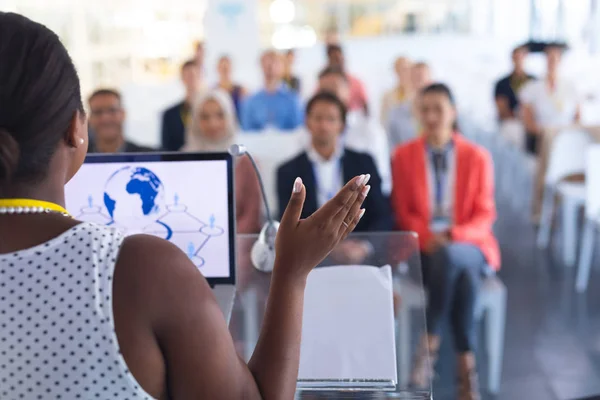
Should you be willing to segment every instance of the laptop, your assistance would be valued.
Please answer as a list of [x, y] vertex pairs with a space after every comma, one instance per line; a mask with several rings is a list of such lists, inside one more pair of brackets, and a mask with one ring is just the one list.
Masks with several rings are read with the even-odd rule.
[[227, 153], [140, 153], [129, 154], [88, 155], [83, 166], [65, 188], [67, 210], [78, 220], [114, 227], [126, 235], [149, 234], [168, 240], [182, 250], [208, 281], [228, 323], [231, 316], [235, 294], [235, 219], [234, 170], [232, 156]]

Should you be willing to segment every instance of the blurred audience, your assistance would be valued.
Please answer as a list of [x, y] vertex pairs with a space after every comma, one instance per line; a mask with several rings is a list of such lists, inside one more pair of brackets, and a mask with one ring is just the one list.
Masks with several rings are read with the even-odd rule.
[[578, 123], [580, 119], [580, 97], [573, 82], [560, 76], [560, 64], [565, 46], [557, 44], [548, 44], [545, 49], [547, 61], [547, 72], [545, 78], [527, 83], [521, 91], [520, 98], [523, 108], [523, 120], [526, 130], [526, 145], [527, 151], [533, 154], [538, 154], [540, 136], [544, 134], [544, 129], [566, 127]]
[[151, 148], [137, 145], [132, 142], [125, 139], [124, 133], [125, 111], [122, 104], [122, 99], [120, 93], [111, 89], [101, 89], [94, 92], [88, 99], [89, 109], [89, 126], [94, 133], [94, 138], [89, 143], [89, 153], [124, 153], [147, 152], [154, 151]]
[[388, 134], [389, 145], [392, 150], [398, 145], [417, 137], [420, 132], [421, 128], [418, 118], [418, 106], [419, 94], [423, 88], [431, 83], [431, 75], [429, 65], [423, 62], [418, 62], [413, 65], [410, 70], [411, 91], [410, 96], [406, 101], [397, 104], [389, 110], [387, 122], [385, 126]]
[[283, 60], [284, 69], [283, 70], [283, 82], [287, 85], [289, 89], [297, 93], [301, 93], [301, 83], [300, 78], [295, 75], [294, 74], [295, 51], [292, 49], [288, 49], [285, 53]]
[[514, 119], [518, 117], [519, 99], [519, 94], [521, 90], [527, 83], [535, 78], [525, 71], [525, 60], [529, 52], [527, 46], [519, 46], [513, 50], [512, 54], [513, 70], [509, 75], [501, 79], [496, 83], [494, 96], [497, 110], [500, 121], [505, 121]]
[[[389, 195], [391, 188], [390, 151], [386, 138], [385, 132], [377, 120], [368, 116], [361, 108], [347, 113], [344, 137], [344, 143], [346, 147], [356, 151], [369, 153], [376, 162], [382, 181], [382, 190], [385, 195]], [[349, 109], [350, 99], [350, 84], [347, 75], [340, 69], [336, 67], [328, 67], [319, 75], [319, 91], [324, 91], [334, 93]]]
[[[189, 152], [226, 152], [231, 145], [235, 143], [237, 128], [233, 103], [228, 93], [220, 89], [216, 89], [205, 94], [199, 95], [193, 105], [191, 122], [187, 134], [186, 143], [182, 150]], [[260, 218], [261, 197], [258, 179], [249, 159], [245, 157], [241, 157], [236, 160], [235, 176], [236, 216], [237, 232], [246, 234], [259, 232], [261, 223]]]
[[193, 60], [189, 60], [182, 65], [181, 70], [181, 79], [185, 89], [185, 99], [179, 103], [166, 110], [163, 114], [162, 118], [161, 139], [162, 149], [166, 151], [179, 151], [184, 144], [185, 138], [185, 132], [191, 118], [191, 109], [192, 103], [201, 86], [200, 79], [200, 72], [198, 64]]
[[428, 290], [429, 299], [426, 313], [427, 329], [416, 358], [411, 379], [416, 387], [426, 387], [433, 376], [433, 369], [439, 351], [442, 320], [449, 318], [455, 348], [457, 352], [458, 400], [480, 399], [474, 353], [476, 342], [474, 314], [478, 293], [484, 275], [500, 267], [499, 247], [492, 231], [496, 216], [492, 160], [487, 151], [470, 142], [454, 129], [457, 113], [452, 94], [444, 84], [434, 84], [423, 89], [419, 103], [420, 120], [423, 125], [423, 136], [397, 148], [393, 157], [393, 188], [392, 203], [395, 212], [397, 228], [418, 233], [421, 248], [424, 282]]
[[243, 98], [246, 96], [246, 89], [241, 85], [233, 82], [232, 77], [232, 63], [230, 57], [226, 55], [222, 55], [219, 60], [217, 67], [219, 77], [218, 88], [219, 88], [229, 93], [235, 108], [235, 113], [237, 121], [241, 121], [241, 106]]
[[397, 105], [405, 103], [411, 100], [413, 96], [412, 79], [411, 80], [412, 63], [407, 57], [398, 57], [394, 64], [394, 69], [397, 79], [397, 86], [385, 93], [382, 100], [381, 113], [381, 122], [384, 127], [387, 123], [390, 110], [396, 107]]
[[279, 54], [272, 50], [268, 50], [261, 56], [261, 63], [264, 79], [264, 88], [246, 99], [242, 105], [242, 116], [241, 120], [242, 128], [246, 131], [260, 131], [269, 128], [285, 131], [296, 130], [303, 122], [303, 115], [300, 100], [297, 94], [289, 89], [283, 82], [283, 62]]
[[368, 210], [356, 228], [358, 232], [391, 230], [393, 222], [388, 199], [381, 192], [381, 179], [372, 157], [345, 147], [343, 138], [347, 111], [346, 106], [334, 93], [320, 92], [310, 99], [306, 108], [306, 126], [311, 140], [306, 150], [280, 167], [277, 172], [277, 188], [279, 207], [279, 213], [281, 217], [290, 197], [290, 190], [297, 176], [303, 179], [306, 189], [306, 198], [301, 218], [306, 218], [333, 197], [342, 186], [356, 175], [370, 174], [370, 191], [364, 206]]
[[366, 113], [369, 113], [367, 96], [365, 86], [362, 81], [348, 72], [346, 66], [346, 62], [342, 47], [338, 44], [328, 44], [327, 49], [328, 67], [340, 69], [346, 75], [350, 84], [349, 103], [348, 103], [350, 111], [358, 110], [362, 110]]

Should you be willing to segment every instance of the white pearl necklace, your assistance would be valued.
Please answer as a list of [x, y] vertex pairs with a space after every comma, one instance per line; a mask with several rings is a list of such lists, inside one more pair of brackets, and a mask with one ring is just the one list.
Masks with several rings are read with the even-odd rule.
[[69, 217], [69, 214], [49, 209], [42, 207], [0, 207], [0, 214], [45, 214], [54, 213]]

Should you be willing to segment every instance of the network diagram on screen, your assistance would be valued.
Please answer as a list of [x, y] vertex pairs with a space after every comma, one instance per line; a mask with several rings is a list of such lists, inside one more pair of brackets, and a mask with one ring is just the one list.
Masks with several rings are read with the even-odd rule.
[[[222, 253], [223, 245], [227, 248], [227, 230], [228, 222], [223, 213], [223, 204], [215, 190], [211, 192], [206, 204], [198, 204], [199, 200], [204, 197], [199, 195], [201, 185], [184, 180], [186, 170], [180, 167], [173, 170], [175, 163], [149, 167], [137, 165], [83, 165], [87, 168], [79, 178], [79, 182], [72, 185], [78, 188], [66, 192], [68, 207], [75, 218], [84, 221], [115, 227], [127, 235], [142, 233], [154, 235], [170, 241], [184, 251], [196, 266], [202, 270], [206, 263], [206, 255], [213, 253], [213, 259], [222, 262], [221, 257], [214, 257], [214, 253]], [[223, 240], [214, 249], [210, 250], [211, 242]], [[165, 183], [159, 178], [158, 169], [162, 170]], [[96, 180], [91, 185], [83, 183], [91, 179]], [[167, 190], [171, 184], [176, 186], [175, 190]], [[209, 171], [203, 171], [202, 176], [211, 175]], [[86, 187], [90, 188], [86, 196], [84, 191]], [[194, 203], [194, 207], [190, 207], [190, 202]], [[216, 180], [213, 173], [212, 181]]]

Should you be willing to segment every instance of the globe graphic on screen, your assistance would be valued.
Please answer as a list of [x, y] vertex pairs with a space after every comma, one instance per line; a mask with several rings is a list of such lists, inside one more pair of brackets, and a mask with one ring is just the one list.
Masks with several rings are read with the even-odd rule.
[[116, 171], [107, 181], [104, 192], [104, 204], [115, 225], [125, 225], [141, 231], [149, 225], [155, 223], [165, 209], [165, 190], [162, 182], [153, 172], [145, 168], [127, 166]]

